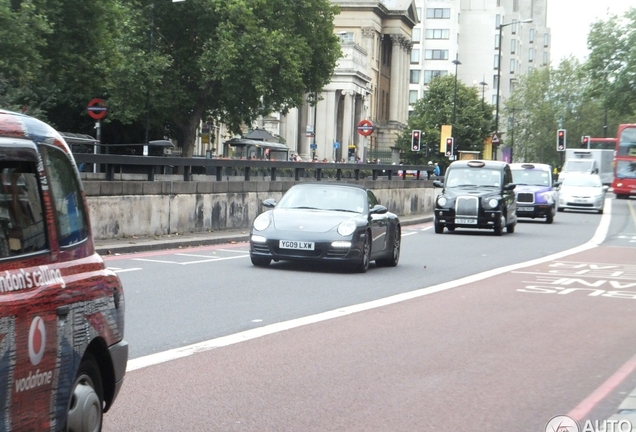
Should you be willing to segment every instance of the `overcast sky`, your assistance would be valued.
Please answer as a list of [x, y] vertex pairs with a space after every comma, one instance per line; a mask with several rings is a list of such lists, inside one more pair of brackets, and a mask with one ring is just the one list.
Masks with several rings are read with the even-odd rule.
[[620, 16], [631, 7], [636, 7], [636, 0], [548, 0], [548, 25], [551, 29], [552, 39], [551, 54], [552, 66], [557, 66], [561, 59], [571, 54], [583, 61], [587, 55], [587, 38], [591, 24], [600, 18], [604, 20], [608, 17], [607, 10]]

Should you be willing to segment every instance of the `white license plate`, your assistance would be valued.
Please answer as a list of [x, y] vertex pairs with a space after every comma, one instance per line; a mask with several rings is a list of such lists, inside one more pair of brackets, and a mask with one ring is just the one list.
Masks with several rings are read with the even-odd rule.
[[460, 224], [472, 225], [476, 225], [477, 224], [477, 220], [475, 219], [470, 219], [458, 218], [460, 219], [455, 219], [455, 223]]
[[308, 250], [314, 250], [314, 242], [295, 241], [279, 240], [279, 247], [282, 249]]
[[533, 207], [518, 207], [518, 209], [516, 210], [523, 212], [530, 212], [534, 210]]
[[575, 199], [574, 202], [577, 203], [587, 203], [587, 200], [583, 199]]

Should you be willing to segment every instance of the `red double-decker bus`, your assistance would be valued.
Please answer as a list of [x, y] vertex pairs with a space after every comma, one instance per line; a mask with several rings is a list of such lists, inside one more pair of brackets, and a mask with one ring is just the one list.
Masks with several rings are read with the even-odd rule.
[[618, 126], [616, 151], [614, 161], [614, 179], [612, 185], [613, 191], [617, 198], [621, 199], [636, 195], [636, 124], [623, 124]]

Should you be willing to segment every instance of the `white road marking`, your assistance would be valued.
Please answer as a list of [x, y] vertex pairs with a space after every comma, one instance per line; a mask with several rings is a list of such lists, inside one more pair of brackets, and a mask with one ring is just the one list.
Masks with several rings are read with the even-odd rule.
[[141, 268], [121, 269], [109, 268], [111, 267], [108, 268], [116, 273], [121, 273], [126, 272], [144, 270]]
[[408, 232], [404, 232], [402, 233], [402, 237], [404, 237], [412, 235], [419, 234], [415, 231], [412, 231]]
[[432, 226], [427, 226], [429, 227], [422, 228], [421, 231], [425, 231], [430, 229], [434, 227]]
[[214, 258], [206, 260], [192, 261], [181, 263], [179, 264], [184, 265], [196, 264], [200, 263], [213, 262], [219, 261], [237, 259], [250, 257], [247, 254], [245, 255], [230, 257]]

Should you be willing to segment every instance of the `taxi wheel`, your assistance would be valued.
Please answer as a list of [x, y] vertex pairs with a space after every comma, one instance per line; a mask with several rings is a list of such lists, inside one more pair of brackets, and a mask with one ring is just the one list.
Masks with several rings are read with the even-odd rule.
[[503, 234], [503, 230], [506, 225], [506, 219], [504, 215], [502, 213], [499, 220], [495, 222], [494, 231], [495, 235], [500, 236]]
[[554, 218], [553, 209], [550, 209], [547, 214], [546, 217], [546, 223], [549, 224], [553, 223]]
[[101, 376], [98, 365], [93, 355], [87, 354], [80, 364], [73, 387], [68, 407], [65, 432], [101, 432], [103, 416], [103, 392]]
[[448, 226], [447, 227], [448, 231], [451, 232], [455, 231], [455, 227], [454, 225], [450, 225]]
[[514, 233], [516, 225], [516, 224], [513, 223], [506, 226], [506, 231], [511, 234]]
[[435, 222], [434, 225], [434, 229], [436, 234], [442, 234], [444, 230], [444, 225], [440, 223]]
[[361, 261], [357, 264], [356, 270], [360, 273], [366, 273], [369, 267], [370, 262], [371, 250], [371, 236], [369, 232], [365, 233], [365, 238], [362, 253]]
[[255, 266], [262, 267], [268, 267], [271, 262], [271, 258], [266, 257], [254, 256], [250, 256], [252, 264]]

